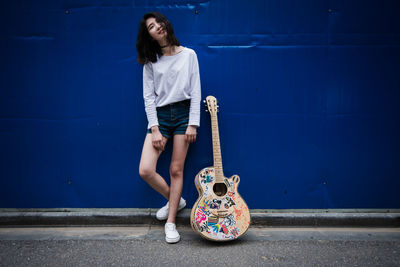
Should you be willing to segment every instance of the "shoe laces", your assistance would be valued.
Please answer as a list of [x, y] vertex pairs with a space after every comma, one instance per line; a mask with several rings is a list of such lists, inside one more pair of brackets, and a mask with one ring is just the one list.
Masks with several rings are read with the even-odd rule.
[[170, 231], [174, 231], [176, 228], [175, 224], [171, 223], [166, 223], [165, 228], [166, 226], [166, 229]]

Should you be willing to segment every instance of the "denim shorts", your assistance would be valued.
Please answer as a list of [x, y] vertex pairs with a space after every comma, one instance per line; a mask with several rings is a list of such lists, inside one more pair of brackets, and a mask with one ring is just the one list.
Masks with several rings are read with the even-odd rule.
[[[157, 114], [159, 126], [159, 130], [164, 137], [169, 138], [176, 134], [185, 134], [188, 124], [189, 119], [190, 103], [190, 99], [169, 104], [161, 107], [157, 107]], [[147, 133], [151, 133], [151, 129], [147, 129]]]

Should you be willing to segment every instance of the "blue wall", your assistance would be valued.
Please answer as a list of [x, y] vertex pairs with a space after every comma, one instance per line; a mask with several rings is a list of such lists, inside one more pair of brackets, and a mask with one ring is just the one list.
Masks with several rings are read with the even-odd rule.
[[[224, 173], [228, 176], [237, 174], [242, 178], [239, 190], [251, 209], [309, 208], [400, 208], [399, 188], [400, 120], [400, 21], [398, 1], [293, 0], [149, 1], [81, 1], [8, 1], [1, 10], [0, 88], [0, 208], [104, 207], [158, 207], [166, 202], [138, 176], [138, 167], [147, 124], [142, 93], [142, 66], [136, 62], [135, 42], [140, 18], [148, 11], [158, 10], [169, 18], [182, 45], [192, 48], [197, 52], [200, 66], [203, 98], [210, 94], [216, 96], [220, 103], [219, 122]], [[209, 115], [203, 111], [197, 141], [190, 149], [186, 163], [183, 194], [191, 206], [198, 197], [193, 181], [198, 171], [213, 164]], [[171, 147], [170, 143], [159, 161], [159, 171], [167, 180]]]

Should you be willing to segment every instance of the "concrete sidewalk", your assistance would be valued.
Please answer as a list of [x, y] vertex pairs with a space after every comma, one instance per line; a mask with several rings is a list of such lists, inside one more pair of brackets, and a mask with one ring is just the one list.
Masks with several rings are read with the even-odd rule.
[[141, 225], [137, 226], [64, 226], [32, 226], [28, 227], [24, 226], [0, 227], [0, 266], [272, 266], [400, 266], [400, 228], [368, 228], [342, 227], [337, 228], [319, 227], [251, 227], [240, 239], [229, 242], [213, 242], [203, 239], [189, 227], [183, 226], [177, 227], [182, 239], [178, 244], [166, 244], [163, 226], [159, 225]]
[[189, 226], [190, 216], [190, 209], [185, 209], [178, 213], [177, 220], [178, 229], [182, 240], [176, 244], [166, 244], [163, 226], [165, 222], [154, 219], [157, 209], [0, 209], [0, 266], [161, 266], [209, 266], [213, 265], [230, 266], [392, 266], [400, 266], [400, 210], [250, 210], [252, 222], [250, 228], [240, 239], [229, 242], [212, 242], [204, 239]]
[[[235, 243], [240, 240], [240, 242], [267, 241], [304, 241], [308, 240], [345, 241], [387, 241], [400, 243], [400, 228], [352, 227], [250, 227], [248, 230], [240, 239], [227, 242], [215, 242], [204, 239], [190, 227], [185, 226], [176, 227], [181, 236], [181, 241], [194, 241], [209, 244]], [[138, 225], [134, 226], [31, 226], [0, 227], [0, 241], [9, 240], [114, 240], [135, 240], [158, 241], [164, 242], [165, 237], [163, 225]]]
[[[157, 225], [162, 225], [165, 223], [156, 220], [155, 215], [157, 209], [138, 209], [130, 208], [122, 209], [118, 208], [112, 209], [92, 209], [67, 208], [63, 209], [0, 209], [0, 226], [13, 225], [133, 225], [131, 224], [140, 225], [144, 224]], [[305, 227], [309, 226], [340, 227], [400, 227], [400, 209], [385, 210], [357, 209], [336, 210], [332, 209], [326, 210], [256, 210], [251, 210], [251, 226], [280, 226]], [[184, 209], [177, 214], [177, 225], [185, 226], [189, 226], [190, 220], [190, 209]]]

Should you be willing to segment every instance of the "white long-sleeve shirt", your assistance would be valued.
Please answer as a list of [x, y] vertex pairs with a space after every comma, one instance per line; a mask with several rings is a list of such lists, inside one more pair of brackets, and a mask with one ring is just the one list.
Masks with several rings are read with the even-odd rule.
[[182, 51], [172, 56], [160, 56], [156, 63], [149, 62], [144, 65], [143, 70], [143, 94], [145, 105], [145, 109], [148, 121], [148, 129], [158, 124], [157, 112], [156, 107], [160, 107], [183, 100], [190, 99], [190, 108], [188, 125], [193, 125], [200, 126], [200, 113], [201, 91], [200, 76], [197, 56], [194, 50], [184, 47]]

